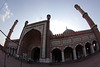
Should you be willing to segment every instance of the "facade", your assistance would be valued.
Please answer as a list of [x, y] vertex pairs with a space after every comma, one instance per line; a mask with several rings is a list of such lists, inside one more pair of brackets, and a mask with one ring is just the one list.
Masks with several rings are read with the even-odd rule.
[[[62, 34], [59, 34], [53, 35], [52, 32], [51, 32], [49, 27], [50, 19], [51, 16], [49, 15], [47, 15], [47, 20], [45, 20], [30, 24], [29, 25], [27, 20], [25, 23], [25, 25], [23, 29], [19, 39], [10, 41], [6, 41], [5, 47], [6, 47], [8, 53], [10, 53], [12, 55], [17, 55], [15, 54], [22, 56], [27, 57], [25, 58], [30, 58], [35, 62], [42, 62], [46, 63], [57, 62], [64, 62], [68, 61], [75, 60], [85, 57], [94, 53], [99, 50], [100, 40], [99, 41], [100, 37], [99, 37], [100, 35], [96, 25], [95, 26], [94, 22], [90, 22], [91, 20], [92, 19], [87, 17], [89, 16], [77, 5], [75, 5], [75, 8], [81, 12], [83, 15], [84, 13], [84, 17], [88, 22], [91, 28], [92, 29], [81, 31], [74, 31], [70, 29], [66, 29]], [[11, 28], [12, 30], [14, 29], [12, 28]], [[94, 24], [91, 24], [92, 23]]]

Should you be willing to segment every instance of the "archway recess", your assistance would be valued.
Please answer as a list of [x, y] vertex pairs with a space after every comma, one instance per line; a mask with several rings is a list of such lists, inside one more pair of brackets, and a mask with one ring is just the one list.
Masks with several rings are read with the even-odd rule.
[[90, 48], [91, 44], [90, 43], [86, 43], [85, 46], [86, 50], [86, 54], [89, 55], [92, 53], [91, 50], [91, 46]]
[[39, 61], [40, 57], [40, 48], [37, 47], [33, 48], [33, 49], [31, 53], [31, 58], [35, 61]]
[[73, 49], [71, 47], [67, 47], [66, 49], [65, 47], [64, 53], [64, 57], [65, 61], [72, 60], [73, 58]]
[[40, 47], [41, 45], [41, 33], [37, 30], [33, 29], [31, 30], [25, 34], [22, 40], [21, 41], [19, 52], [20, 56], [21, 55], [24, 53], [26, 53], [28, 57], [31, 57], [31, 52], [34, 46], [35, 47]]
[[83, 58], [83, 46], [81, 45], [77, 45], [76, 47], [76, 51], [77, 59], [81, 58], [82, 56]]
[[99, 49], [99, 47], [96, 41], [93, 41], [92, 44], [95, 51], [98, 51]]
[[55, 48], [52, 52], [52, 62], [61, 62], [62, 60], [61, 50], [56, 48], [56, 50]]

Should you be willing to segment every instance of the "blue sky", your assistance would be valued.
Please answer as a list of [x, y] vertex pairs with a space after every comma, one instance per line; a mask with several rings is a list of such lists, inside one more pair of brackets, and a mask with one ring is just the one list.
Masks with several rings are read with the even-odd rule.
[[[11, 37], [11, 39], [17, 39], [19, 38], [24, 25], [25, 21], [29, 21], [29, 24], [39, 21], [44, 20], [46, 20], [46, 15], [49, 14], [51, 15], [50, 26], [51, 31], [55, 34], [63, 33], [64, 29], [65, 31], [67, 26], [68, 29], [71, 29], [75, 31], [78, 31], [90, 29], [89, 25], [87, 23], [83, 17], [82, 19], [82, 16], [74, 7], [75, 4], [77, 4], [85, 11], [86, 11], [95, 23], [96, 24], [98, 25], [99, 31], [100, 29], [100, 0], [8, 0], [0, 0], [0, 30], [1, 30], [7, 35], [9, 31], [9, 30], [13, 24], [16, 19], [18, 19], [19, 22], [18, 23], [15, 28]], [[5, 37], [0, 31], [0, 44], [4, 44]], [[5, 4], [4, 4], [4, 3], [5, 1], [6, 1], [6, 2]], [[4, 5], [5, 6], [2, 6], [3, 5], [3, 3]]]

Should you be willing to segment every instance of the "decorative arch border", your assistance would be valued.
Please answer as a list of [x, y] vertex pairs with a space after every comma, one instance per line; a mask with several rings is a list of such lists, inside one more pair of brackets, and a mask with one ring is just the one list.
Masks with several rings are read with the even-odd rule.
[[88, 41], [84, 43], [84, 47], [88, 42], [91, 46], [92, 45], [92, 41]]
[[95, 39], [93, 40], [92, 41], [92, 45], [94, 41], [97, 43], [98, 43], [96, 39]]
[[51, 49], [51, 53], [54, 49], [60, 49], [58, 50], [62, 51], [60, 47], [54, 47]]
[[[23, 34], [21, 37], [20, 43], [18, 44], [20, 44], [25, 35], [28, 35], [26, 34], [33, 30], [36, 30], [37, 31], [42, 35], [40, 31], [36, 29], [31, 29], [26, 32], [23, 33], [25, 34], [21, 33]], [[26, 28], [26, 30], [27, 30], [27, 29]]]
[[73, 47], [69, 46], [65, 46], [63, 49], [63, 51], [67, 48], [69, 47], [73, 49]]
[[85, 46], [81, 43], [77, 43], [74, 48], [75, 48], [79, 45], [81, 45], [83, 47]]
[[38, 48], [40, 48], [40, 46], [34, 46], [30, 49], [32, 50], [37, 47]]

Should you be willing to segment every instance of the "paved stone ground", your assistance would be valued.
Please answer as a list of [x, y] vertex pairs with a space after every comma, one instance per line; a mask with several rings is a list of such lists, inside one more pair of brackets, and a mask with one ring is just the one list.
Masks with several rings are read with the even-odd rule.
[[[21, 66], [21, 61], [17, 60], [13, 57], [9, 56], [9, 58], [6, 58], [6, 67], [100, 67], [100, 53], [97, 53], [84, 59], [80, 61], [80, 60], [72, 62], [59, 63], [55, 64], [41, 64], [37, 63], [33, 64], [29, 64], [25, 62], [24, 63], [23, 61]], [[0, 67], [4, 67], [4, 59], [5, 55], [0, 49]]]

